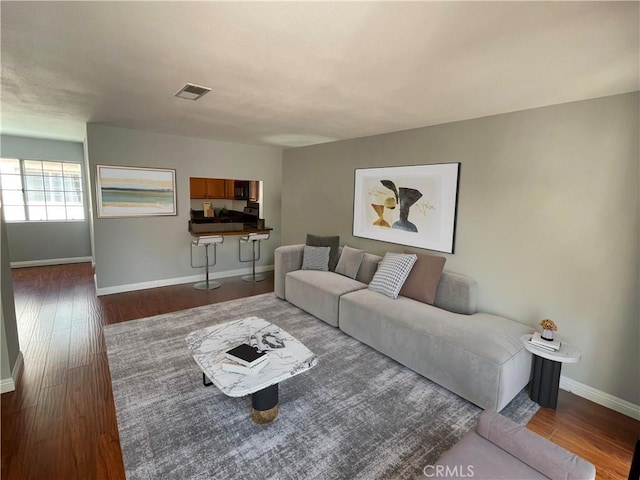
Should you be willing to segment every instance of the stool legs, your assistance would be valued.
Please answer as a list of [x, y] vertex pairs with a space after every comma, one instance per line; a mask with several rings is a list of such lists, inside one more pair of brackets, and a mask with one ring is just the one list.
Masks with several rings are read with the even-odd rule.
[[[260, 274], [256, 274], [255, 268], [256, 266], [256, 260], [259, 260], [260, 256], [260, 247], [259, 240], [251, 240], [252, 246], [252, 274], [243, 276], [242, 279], [243, 281], [252, 282], [257, 282], [261, 281], [265, 279], [265, 275]], [[256, 243], [258, 243], [258, 255], [256, 258]]]
[[[205, 250], [205, 281], [197, 283], [194, 286], [195, 289], [202, 290], [210, 290], [218, 288], [222, 285], [216, 281], [210, 281], [209, 276], [209, 266], [210, 268], [209, 259], [209, 254], [208, 252], [209, 244], [204, 244]], [[216, 244], [213, 244], [214, 250], [214, 264], [210, 266], [215, 265], [216, 261]]]

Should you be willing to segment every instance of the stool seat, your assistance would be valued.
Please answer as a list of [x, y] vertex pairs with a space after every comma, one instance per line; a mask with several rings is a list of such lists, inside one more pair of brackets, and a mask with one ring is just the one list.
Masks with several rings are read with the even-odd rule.
[[203, 246], [209, 244], [218, 244], [223, 243], [225, 237], [218, 235], [211, 235], [207, 236], [200, 236], [191, 242], [196, 246]]
[[[191, 242], [191, 264], [192, 268], [200, 268], [205, 267], [205, 276], [206, 280], [203, 282], [199, 282], [194, 285], [194, 288], [201, 290], [209, 290], [217, 288], [222, 285], [218, 282], [209, 280], [209, 267], [215, 266], [217, 261], [216, 246], [224, 242], [224, 237], [220, 235], [207, 235], [203, 236], [200, 236]], [[193, 265], [193, 246], [194, 247], [205, 246], [205, 263], [202, 265]], [[209, 259], [209, 253], [208, 249], [210, 245], [213, 245], [214, 251], [214, 256], [213, 263], [210, 264]]]
[[244, 242], [253, 241], [267, 240], [270, 238], [270, 234], [268, 233], [251, 233], [241, 238]]
[[[270, 233], [255, 233], [251, 233], [245, 236], [240, 237], [238, 245], [239, 247], [239, 262], [252, 262], [252, 274], [243, 276], [241, 280], [251, 282], [256, 282], [264, 280], [265, 276], [255, 272], [256, 261], [260, 260], [261, 251], [260, 250], [260, 242], [266, 240], [270, 240]], [[252, 257], [249, 259], [243, 259], [241, 247], [242, 243], [247, 243], [252, 242]], [[258, 253], [256, 258], [256, 242], [258, 245]]]

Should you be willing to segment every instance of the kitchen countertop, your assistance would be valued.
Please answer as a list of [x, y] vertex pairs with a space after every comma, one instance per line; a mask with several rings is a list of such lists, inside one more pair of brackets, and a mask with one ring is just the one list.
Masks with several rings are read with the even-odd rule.
[[254, 227], [245, 226], [242, 230], [219, 231], [205, 232], [190, 232], [193, 237], [198, 237], [215, 235], [230, 236], [234, 236], [247, 235], [251, 233], [270, 233], [274, 228], [266, 227], [262, 229], [258, 229]]

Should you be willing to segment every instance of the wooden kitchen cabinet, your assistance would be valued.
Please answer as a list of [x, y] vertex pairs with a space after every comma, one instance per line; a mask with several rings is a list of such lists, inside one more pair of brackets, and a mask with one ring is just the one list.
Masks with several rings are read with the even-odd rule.
[[235, 180], [231, 179], [225, 179], [225, 198], [230, 199], [235, 199], [235, 191], [234, 193]]
[[207, 188], [206, 190], [207, 179], [203, 178], [191, 177], [190, 180], [190, 198], [199, 199], [203, 199], [207, 198]]
[[218, 199], [247, 200], [253, 202], [260, 202], [260, 188], [260, 182], [253, 180], [243, 180], [212, 178], [190, 177], [190, 198], [195, 199]]
[[208, 178], [190, 177], [190, 198], [195, 199], [222, 199], [226, 198], [226, 185], [225, 179], [216, 179]]
[[226, 181], [223, 179], [215, 179], [207, 178], [206, 182], [207, 198], [212, 199], [222, 199], [226, 198]]

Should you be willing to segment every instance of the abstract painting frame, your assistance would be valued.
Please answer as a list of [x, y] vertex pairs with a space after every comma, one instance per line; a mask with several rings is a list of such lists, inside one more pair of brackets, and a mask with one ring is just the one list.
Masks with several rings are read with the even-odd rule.
[[97, 218], [142, 217], [149, 216], [166, 216], [177, 215], [176, 186], [176, 170], [172, 169], [126, 166], [102, 165], [96, 165]]
[[460, 162], [438, 164], [354, 169], [354, 182], [353, 231], [354, 236], [448, 253], [453, 253], [455, 237], [460, 166]]

